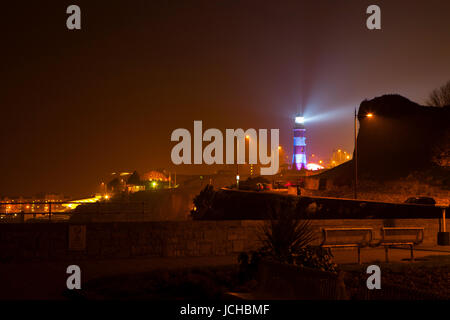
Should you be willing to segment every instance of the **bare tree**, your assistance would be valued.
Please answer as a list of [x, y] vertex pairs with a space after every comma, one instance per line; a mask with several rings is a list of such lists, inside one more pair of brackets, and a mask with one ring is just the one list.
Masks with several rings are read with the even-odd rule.
[[435, 164], [441, 167], [450, 167], [450, 129], [448, 129], [441, 140], [433, 147], [433, 151], [432, 160]]
[[436, 106], [441, 107], [450, 105], [450, 81], [447, 82], [447, 83], [439, 88], [433, 90], [430, 95], [426, 103], [430, 106]]

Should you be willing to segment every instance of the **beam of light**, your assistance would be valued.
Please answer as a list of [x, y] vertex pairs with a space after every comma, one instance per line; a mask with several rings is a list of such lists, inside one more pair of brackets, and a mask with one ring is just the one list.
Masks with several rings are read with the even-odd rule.
[[333, 121], [333, 122], [339, 119], [344, 119], [346, 118], [351, 119], [352, 115], [353, 114], [349, 113], [348, 108], [337, 108], [329, 111], [321, 112], [320, 111], [314, 112], [315, 108], [311, 107], [309, 107], [307, 112], [304, 114], [304, 118], [307, 119], [308, 124], [309, 123], [322, 122], [328, 122]]

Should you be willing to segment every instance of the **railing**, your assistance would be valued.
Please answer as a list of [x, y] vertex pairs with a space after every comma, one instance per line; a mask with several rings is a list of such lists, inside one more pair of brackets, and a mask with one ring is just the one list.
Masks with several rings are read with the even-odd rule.
[[149, 202], [120, 202], [102, 201], [83, 203], [76, 201], [32, 201], [30, 202], [0, 202], [0, 223], [12, 223], [39, 222], [50, 221], [48, 222], [67, 221], [75, 213], [88, 213], [105, 214], [128, 213], [147, 213], [152, 211], [149, 207]]

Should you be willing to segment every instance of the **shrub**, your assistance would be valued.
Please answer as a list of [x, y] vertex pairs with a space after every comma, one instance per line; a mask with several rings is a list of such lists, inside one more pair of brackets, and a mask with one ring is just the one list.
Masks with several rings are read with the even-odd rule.
[[294, 264], [304, 267], [319, 269], [323, 271], [337, 272], [337, 266], [333, 260], [333, 256], [330, 250], [320, 247], [314, 247], [308, 246], [300, 249], [294, 259]]
[[[330, 250], [319, 247], [311, 246], [311, 242], [315, 240], [315, 236], [312, 230], [310, 220], [298, 219], [295, 212], [296, 204], [289, 202], [279, 202], [277, 206], [273, 207], [271, 219], [263, 226], [260, 235], [260, 239], [263, 245], [258, 252], [252, 254], [253, 263], [249, 266], [256, 265], [260, 261], [261, 256], [278, 261], [321, 270], [323, 271], [336, 272], [337, 268]], [[294, 202], [298, 200], [291, 200]]]
[[194, 208], [191, 212], [191, 216], [195, 219], [200, 219], [209, 214], [212, 210], [213, 203], [216, 193], [212, 185], [208, 184], [193, 200]]
[[301, 249], [310, 244], [315, 238], [314, 234], [311, 228], [310, 221], [296, 218], [295, 209], [294, 211], [295, 206], [288, 202], [279, 202], [278, 205], [272, 208], [272, 215], [269, 221], [263, 226], [259, 237], [263, 244], [263, 247], [259, 250], [264, 256], [268, 256], [282, 262], [293, 263], [293, 257], [299, 253]]

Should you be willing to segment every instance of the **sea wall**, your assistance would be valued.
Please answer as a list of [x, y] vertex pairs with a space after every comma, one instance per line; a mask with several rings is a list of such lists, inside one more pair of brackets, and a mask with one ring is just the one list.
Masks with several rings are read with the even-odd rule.
[[[97, 259], [160, 256], [170, 257], [193, 256], [220, 256], [237, 254], [241, 252], [259, 248], [262, 243], [259, 239], [261, 227], [265, 221], [251, 220], [241, 220], [239, 221], [192, 221], [164, 222], [126, 222], [75, 224], [71, 223], [34, 223], [0, 224], [0, 261], [37, 260]], [[424, 245], [437, 245], [437, 234], [441, 227], [441, 219], [343, 219], [341, 220], [312, 220], [312, 226], [317, 236], [316, 244], [320, 243], [322, 229], [326, 227], [371, 227], [374, 231], [374, 238], [379, 239], [382, 226], [409, 227], [424, 227]], [[450, 224], [447, 219], [447, 231], [450, 230]]]

